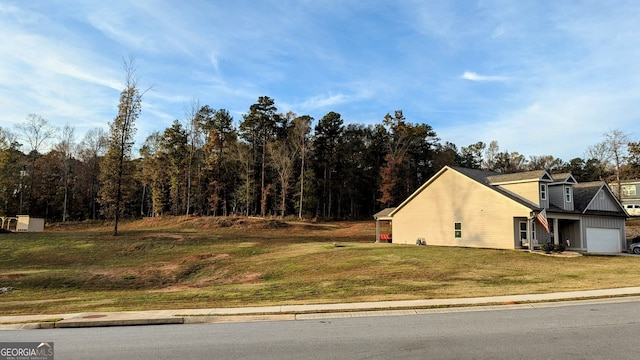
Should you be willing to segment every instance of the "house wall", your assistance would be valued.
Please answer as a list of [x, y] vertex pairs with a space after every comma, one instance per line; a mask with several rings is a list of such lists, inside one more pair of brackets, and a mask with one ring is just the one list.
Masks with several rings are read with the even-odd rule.
[[[623, 189], [627, 189], [627, 191], [635, 189], [635, 196], [631, 193], [623, 191], [621, 195], [623, 200], [640, 200], [640, 183], [632, 182], [626, 183], [622, 182]], [[615, 182], [613, 183], [609, 183], [609, 185], [614, 194], [618, 195], [618, 186]]]
[[632, 199], [636, 200], [640, 200], [640, 184], [637, 184], [631, 183], [629, 184], [623, 184], [631, 188], [635, 188], [635, 195], [631, 195], [625, 196], [623, 194], [623, 198], [631, 200]]
[[571, 197], [571, 202], [566, 202], [565, 193], [565, 188], [566, 184], [560, 184], [558, 185], [552, 185], [548, 187], [550, 196], [549, 200], [551, 204], [565, 210], [574, 210], [574, 206], [573, 191]]
[[498, 185], [499, 187], [507, 190], [518, 195], [519, 196], [526, 199], [539, 206], [541, 206], [540, 191], [540, 183], [537, 181], [531, 181], [533, 182], [528, 182], [508, 184], [502, 184]]
[[[425, 238], [427, 245], [477, 247], [511, 249], [515, 248], [514, 217], [528, 217], [530, 212], [528, 208], [482, 185], [453, 170], [448, 170], [441, 173], [438, 178], [432, 179], [426, 187], [393, 215], [393, 242], [403, 244], [415, 244], [418, 238]], [[457, 221], [462, 224], [462, 235], [459, 239], [454, 237], [454, 225]]]
[[605, 192], [601, 189], [596, 195], [591, 203], [587, 209], [590, 210], [618, 211], [619, 211], [619, 207], [615, 201], [611, 196], [611, 195]]

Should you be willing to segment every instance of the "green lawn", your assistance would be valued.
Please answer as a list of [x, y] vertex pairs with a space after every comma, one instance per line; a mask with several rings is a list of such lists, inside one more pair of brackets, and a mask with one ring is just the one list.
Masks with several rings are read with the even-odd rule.
[[280, 222], [250, 219], [171, 218], [138, 221], [121, 225], [122, 235], [114, 238], [109, 227], [83, 225], [57, 227], [38, 234], [0, 234], [0, 287], [12, 287], [16, 289], [0, 295], [1, 314], [48, 314], [90, 311], [201, 308], [295, 304], [462, 297], [551, 292], [615, 287], [640, 286], [640, 256], [612, 257], [586, 256], [571, 258], [549, 257], [521, 251], [414, 246], [373, 243], [375, 227], [373, 222], [286, 225]]

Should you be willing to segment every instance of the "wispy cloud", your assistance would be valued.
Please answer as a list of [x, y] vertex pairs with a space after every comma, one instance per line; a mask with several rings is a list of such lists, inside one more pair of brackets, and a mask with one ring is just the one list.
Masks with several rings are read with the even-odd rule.
[[310, 111], [329, 108], [334, 107], [349, 101], [349, 97], [344, 94], [333, 94], [320, 96], [316, 96], [306, 100], [299, 104], [300, 108]]
[[512, 78], [506, 76], [484, 75], [480, 75], [475, 72], [465, 71], [461, 77], [463, 79], [471, 81], [482, 82], [507, 82], [512, 80]]
[[123, 78], [122, 57], [135, 56], [143, 88], [154, 83], [154, 90], [145, 94], [143, 111], [137, 125], [141, 139], [182, 117], [184, 105], [194, 98], [217, 109], [226, 108], [239, 120], [260, 95], [273, 97], [280, 112], [292, 111], [319, 118], [331, 110], [342, 114], [345, 121], [372, 123], [394, 109], [403, 109], [408, 121], [429, 123], [442, 139], [463, 146], [479, 141], [497, 140], [502, 148], [528, 155], [550, 153], [565, 158], [578, 156], [612, 126], [635, 131], [640, 114], [640, 76], [636, 62], [640, 39], [637, 28], [640, 4], [632, 1], [593, 2], [578, 0], [572, 2], [464, 1], [376, 1], [376, 6], [350, 1], [327, 0], [311, 2], [217, 2], [198, 0], [178, 3], [170, 0], [112, 0], [108, 3], [74, 0], [33, 2], [16, 0], [0, 0], [0, 106], [3, 110], [1, 121], [11, 124], [23, 121], [28, 113], [37, 113], [62, 127], [66, 121], [84, 127], [106, 124], [114, 118]]

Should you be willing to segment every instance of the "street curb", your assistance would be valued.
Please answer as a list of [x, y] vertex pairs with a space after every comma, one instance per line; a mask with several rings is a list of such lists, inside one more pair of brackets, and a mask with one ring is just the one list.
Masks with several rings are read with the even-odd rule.
[[99, 327], [180, 324], [218, 323], [239, 322], [299, 320], [317, 318], [371, 316], [390, 314], [398, 315], [431, 312], [456, 312], [462, 309], [480, 309], [484, 308], [501, 309], [519, 307], [534, 307], [538, 304], [568, 304], [575, 301], [640, 301], [640, 287], [628, 287], [624, 288], [577, 291], [538, 294], [493, 296], [489, 297], [394, 301], [348, 303], [267, 306], [261, 307], [165, 310], [65, 314], [49, 315], [0, 316], [0, 330], [18, 330]]
[[156, 325], [179, 324], [184, 324], [184, 317], [169, 317], [167, 318], [159, 318], [137, 319], [108, 319], [88, 321], [84, 320], [62, 320], [55, 323], [55, 328], [72, 328], [95, 327], [129, 326], [142, 325]]

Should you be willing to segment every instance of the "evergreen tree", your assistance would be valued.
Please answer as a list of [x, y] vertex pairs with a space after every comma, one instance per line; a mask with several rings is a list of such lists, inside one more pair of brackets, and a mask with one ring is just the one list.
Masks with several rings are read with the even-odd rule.
[[276, 136], [287, 128], [283, 125], [283, 120], [277, 113], [277, 109], [274, 104], [274, 100], [266, 96], [261, 96], [256, 104], [251, 105], [249, 113], [243, 116], [243, 120], [240, 126], [239, 130], [241, 138], [248, 142], [252, 150], [252, 156], [256, 164], [259, 164], [260, 171], [257, 175], [257, 179], [256, 183], [260, 184], [259, 196], [255, 197], [253, 203], [255, 207], [260, 203], [261, 215], [265, 217], [267, 207], [264, 206], [268, 198], [267, 193], [272, 192], [266, 190], [273, 188], [270, 183], [272, 179], [267, 178], [267, 147], [269, 143], [275, 140]]
[[138, 89], [137, 80], [134, 76], [135, 70], [133, 66], [133, 58], [124, 64], [125, 74], [125, 87], [121, 92], [117, 116], [110, 124], [109, 146], [101, 164], [100, 181], [101, 179], [100, 201], [104, 215], [114, 220], [114, 236], [118, 236], [118, 224], [124, 209], [126, 197], [132, 194], [134, 182], [133, 176], [134, 168], [131, 159], [131, 153], [136, 130], [135, 123], [140, 114], [142, 97], [144, 93]]
[[204, 144], [202, 149], [203, 157], [204, 176], [202, 184], [205, 189], [207, 214], [210, 210], [215, 216], [220, 212], [223, 216], [228, 214], [231, 195], [234, 191], [234, 186], [237, 175], [235, 170], [233, 153], [232, 149], [237, 141], [237, 133], [233, 125], [233, 118], [226, 109], [214, 110], [207, 106], [203, 106], [197, 114], [198, 123], [205, 135]]
[[333, 209], [334, 199], [334, 185], [333, 180], [337, 165], [337, 159], [339, 158], [338, 147], [343, 138], [344, 131], [343, 120], [340, 114], [332, 111], [325, 115], [318, 123], [315, 128], [315, 138], [313, 144], [313, 151], [314, 169], [318, 183], [318, 190], [320, 197], [318, 204], [319, 208], [317, 212], [321, 217], [330, 218], [334, 215]]

